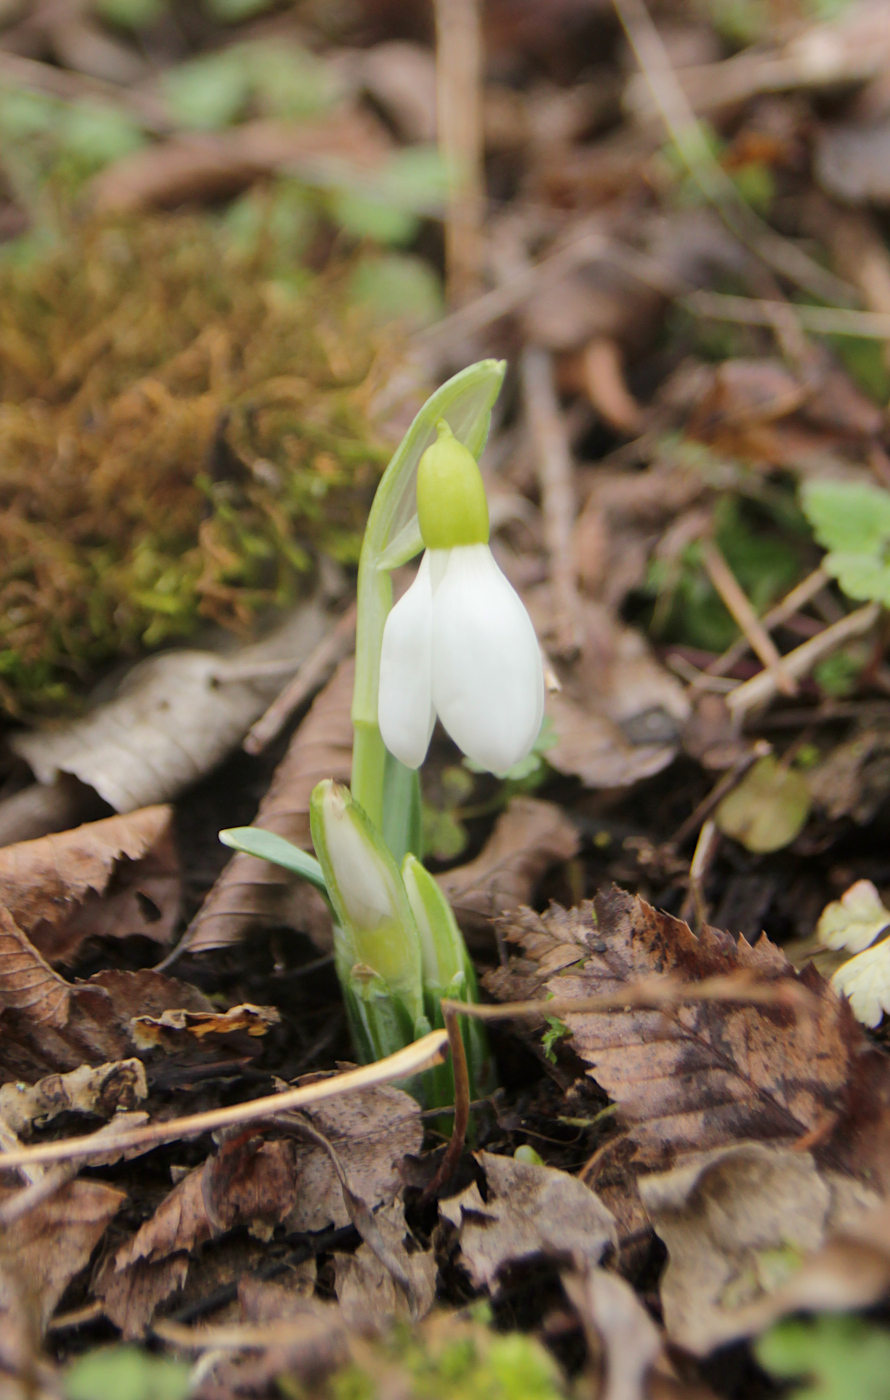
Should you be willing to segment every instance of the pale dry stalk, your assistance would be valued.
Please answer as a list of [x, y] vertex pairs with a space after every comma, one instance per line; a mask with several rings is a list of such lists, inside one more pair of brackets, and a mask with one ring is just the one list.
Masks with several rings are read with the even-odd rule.
[[543, 525], [553, 595], [554, 651], [565, 658], [577, 655], [582, 641], [574, 546], [574, 528], [577, 510], [573, 461], [557, 395], [551, 353], [544, 349], [528, 345], [522, 352], [520, 370], [529, 429], [534, 447], [541, 494]]
[[478, 291], [482, 258], [482, 227], [484, 190], [482, 109], [483, 43], [479, 0], [435, 0], [437, 111], [438, 143], [449, 174], [449, 195], [445, 233], [446, 275], [449, 302], [454, 306], [466, 301]]
[[781, 656], [771, 637], [764, 627], [717, 545], [711, 540], [703, 540], [701, 545], [702, 559], [711, 582], [728, 610], [744, 634], [749, 645], [772, 676], [776, 689], [788, 696], [796, 695], [798, 688], [796, 682], [785, 670]]

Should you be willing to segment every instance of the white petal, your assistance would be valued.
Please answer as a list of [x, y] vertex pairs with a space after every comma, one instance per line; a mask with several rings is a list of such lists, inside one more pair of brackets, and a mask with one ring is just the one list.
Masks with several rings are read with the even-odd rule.
[[430, 580], [429, 551], [424, 554], [415, 580], [390, 613], [385, 624], [381, 654], [378, 699], [378, 723], [384, 742], [391, 753], [410, 768], [417, 768], [425, 758], [435, 721], [431, 697], [432, 594]]
[[535, 631], [522, 602], [496, 564], [487, 545], [479, 544], [451, 549], [442, 581], [436, 587], [433, 600], [432, 694], [434, 707], [450, 736], [469, 757], [492, 772], [502, 773], [529, 753], [541, 728], [544, 700], [543, 670]]
[[890, 940], [885, 940], [846, 961], [834, 974], [831, 980], [835, 990], [849, 999], [852, 1010], [859, 1021], [872, 1028], [877, 1027], [884, 1013], [890, 1010]]

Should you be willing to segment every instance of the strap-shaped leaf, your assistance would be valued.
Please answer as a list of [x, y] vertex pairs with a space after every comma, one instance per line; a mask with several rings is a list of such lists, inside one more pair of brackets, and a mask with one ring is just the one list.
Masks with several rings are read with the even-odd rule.
[[328, 894], [321, 866], [315, 858], [279, 835], [259, 828], [246, 826], [220, 831], [219, 838], [222, 843], [238, 851], [267, 860], [297, 874], [308, 881], [327, 898]]

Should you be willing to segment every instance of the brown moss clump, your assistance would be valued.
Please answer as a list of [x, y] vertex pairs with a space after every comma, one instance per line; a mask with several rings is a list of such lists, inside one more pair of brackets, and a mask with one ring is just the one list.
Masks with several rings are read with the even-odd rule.
[[389, 452], [370, 425], [373, 398], [393, 366], [394, 348], [373, 337], [349, 303], [341, 273], [283, 272], [269, 254], [236, 255], [208, 220], [169, 216], [79, 229], [61, 247], [22, 267], [0, 265], [0, 706], [12, 715], [56, 709], [75, 698], [101, 661], [190, 633], [202, 617], [243, 629], [264, 605], [285, 603], [299, 593], [318, 550], [354, 559], [373, 484]]

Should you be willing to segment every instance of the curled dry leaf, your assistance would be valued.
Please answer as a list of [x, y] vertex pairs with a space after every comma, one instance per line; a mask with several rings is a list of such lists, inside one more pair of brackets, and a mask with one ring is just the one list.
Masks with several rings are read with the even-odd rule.
[[[353, 733], [350, 714], [355, 663], [350, 659], [341, 664], [324, 690], [318, 695], [277, 768], [253, 824], [281, 836], [303, 849], [310, 850], [309, 801], [314, 785], [324, 777], [347, 783], [350, 777]], [[331, 946], [330, 916], [320, 895], [281, 867], [240, 852], [229, 861], [192, 922], [180, 948], [197, 954], [237, 942], [249, 928], [282, 925], [304, 928], [322, 948]]]
[[[124, 813], [171, 799], [208, 772], [237, 745], [268, 704], [270, 680], [261, 674], [264, 663], [285, 659], [298, 666], [324, 634], [328, 623], [320, 606], [310, 602], [265, 641], [226, 658], [207, 652], [181, 650], [162, 654], [140, 663], [128, 673], [115, 696], [83, 717], [54, 728], [16, 734], [9, 743], [28, 762], [41, 784], [52, 784], [60, 773], [69, 773], [93, 789], [116, 811]], [[234, 679], [249, 673], [252, 666], [257, 668], [256, 680]], [[280, 685], [280, 676], [272, 682], [272, 695]]]
[[124, 936], [138, 932], [162, 944], [170, 941], [178, 912], [180, 895], [178, 860], [172, 838], [172, 808], [160, 805], [90, 823], [65, 832], [0, 848], [0, 901], [39, 951], [49, 961], [70, 962], [84, 938], [99, 935]]
[[35, 1026], [43, 1025], [60, 1028], [67, 1023], [71, 986], [48, 965], [5, 908], [0, 905], [0, 1007], [24, 1013]]
[[623, 1279], [594, 1266], [585, 1272], [563, 1274], [563, 1285], [569, 1299], [577, 1310], [587, 1335], [590, 1355], [604, 1354], [604, 1384], [599, 1394], [600, 1400], [648, 1400], [650, 1392], [646, 1382], [654, 1363], [663, 1359], [663, 1345], [660, 1333], [632, 1287]]
[[[336, 1255], [336, 1292], [347, 1326], [351, 1329], [364, 1329], [384, 1319], [399, 1317], [416, 1320], [429, 1312], [435, 1299], [437, 1267], [433, 1251], [407, 1251], [405, 1241], [410, 1237], [401, 1202], [395, 1201], [381, 1207], [373, 1217], [386, 1248], [386, 1255], [366, 1242], [353, 1254]], [[391, 1266], [384, 1262], [387, 1256], [396, 1261], [410, 1286], [410, 1290], [398, 1286]]]
[[172, 1051], [183, 1043], [200, 1042], [211, 1036], [231, 1036], [241, 1031], [252, 1037], [264, 1036], [271, 1026], [280, 1022], [280, 1014], [275, 1007], [263, 1007], [246, 1003], [232, 1008], [225, 1012], [191, 1011], [179, 1008], [165, 1011], [158, 1017], [138, 1016], [131, 1019], [130, 1032], [137, 1049], [145, 1050], [158, 1046]]
[[440, 1216], [457, 1230], [461, 1262], [468, 1272], [473, 1286], [496, 1292], [502, 1282], [500, 1275], [507, 1268], [540, 1256], [558, 1257], [595, 1266], [615, 1237], [615, 1220], [596, 1195], [577, 1178], [551, 1168], [481, 1152], [475, 1158], [484, 1171], [488, 1190], [484, 1201], [475, 1182], [459, 1195], [440, 1202]]
[[749, 1332], [751, 1307], [796, 1273], [802, 1255], [818, 1249], [830, 1229], [878, 1202], [876, 1194], [844, 1178], [819, 1173], [810, 1154], [751, 1142], [707, 1153], [672, 1171], [640, 1178], [638, 1186], [649, 1217], [668, 1249], [669, 1263], [660, 1287], [666, 1327], [672, 1340], [699, 1356]]
[[[69, 1282], [87, 1263], [94, 1248], [126, 1198], [124, 1193], [99, 1182], [76, 1180], [63, 1185], [54, 1195], [5, 1229], [0, 1244], [0, 1307], [5, 1311], [22, 1311], [39, 1319], [41, 1329], [45, 1326]], [[3, 1198], [12, 1193], [4, 1190]]]
[[35, 1126], [40, 1127], [60, 1113], [75, 1112], [110, 1117], [120, 1110], [129, 1110], [149, 1095], [144, 1067], [140, 1059], [132, 1058], [91, 1067], [84, 1065], [66, 1074], [53, 1074], [42, 1079], [32, 1086], [11, 1082], [0, 1086], [0, 1118], [18, 1137]]
[[[348, 1224], [353, 1217], [362, 1234], [380, 1201], [392, 1201], [399, 1186], [398, 1165], [404, 1155], [421, 1150], [423, 1131], [418, 1103], [403, 1091], [384, 1086], [318, 1104], [302, 1115], [321, 1140], [266, 1141], [236, 1129], [215, 1154], [176, 1184], [152, 1216], [106, 1266], [96, 1290], [103, 1299], [109, 1315], [130, 1336], [141, 1336], [160, 1302], [184, 1285], [190, 1259], [202, 1245], [241, 1225], [260, 1239], [268, 1239], [276, 1225], [282, 1222], [290, 1234]], [[352, 1209], [346, 1205], [344, 1188], [330, 1154], [332, 1146], [353, 1198]], [[421, 1267], [414, 1298], [425, 1297]], [[384, 1252], [378, 1240], [365, 1234], [378, 1257]], [[399, 1237], [388, 1244], [407, 1258]]]
[[484, 848], [474, 860], [438, 876], [438, 882], [451, 903], [462, 928], [486, 927], [498, 915], [511, 912], [530, 900], [537, 883], [551, 865], [573, 858], [580, 845], [577, 829], [558, 805], [526, 797], [514, 797], [500, 816]]
[[[506, 934], [526, 952], [513, 968], [490, 973], [485, 983], [499, 1000], [509, 1001], [535, 987], [535, 994], [579, 998], [616, 993], [636, 978], [667, 974], [685, 983], [736, 973], [771, 984], [803, 985], [815, 999], [809, 1015], [779, 1006], [704, 1001], [657, 1011], [635, 1008], [617, 1012], [560, 1013], [573, 1034], [572, 1050], [591, 1067], [588, 1074], [618, 1103], [635, 1139], [656, 1162], [665, 1156], [712, 1149], [745, 1139], [792, 1142], [816, 1130], [827, 1135], [846, 1109], [851, 1079], [865, 1039], [846, 1005], [812, 967], [799, 976], [781, 951], [763, 935], [754, 946], [707, 926], [698, 939], [685, 924], [617, 888], [569, 912], [555, 905], [543, 917], [526, 910]], [[538, 969], [558, 968], [562, 959], [567, 970], [542, 979]]]

